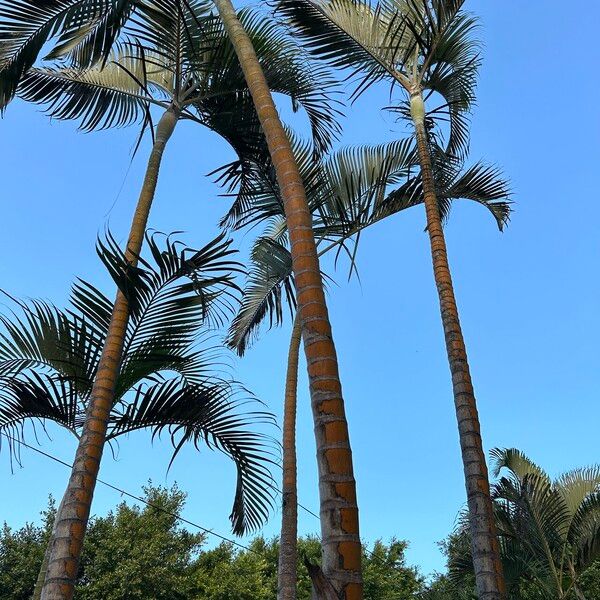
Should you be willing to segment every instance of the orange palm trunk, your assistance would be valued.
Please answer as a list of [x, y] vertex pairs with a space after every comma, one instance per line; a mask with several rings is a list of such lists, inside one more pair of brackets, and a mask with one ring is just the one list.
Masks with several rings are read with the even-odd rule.
[[457, 418], [467, 494], [472, 550], [477, 590], [479, 600], [505, 600], [505, 587], [491, 497], [488, 472], [482, 442], [478, 413], [465, 345], [457, 308], [436, 192], [428, 139], [423, 117], [424, 113], [421, 94], [413, 96], [412, 107], [422, 179], [428, 231], [431, 248], [434, 276], [438, 292], [448, 358], [452, 379], [454, 400]]
[[337, 360], [325, 298], [312, 226], [312, 220], [302, 180], [288, 139], [276, 109], [270, 90], [250, 39], [238, 19], [231, 0], [214, 0], [243, 70], [269, 149], [282, 195], [289, 234], [294, 275], [308, 370], [317, 449], [323, 558], [323, 571], [342, 599], [349, 600], [362, 600], [361, 550], [356, 492], [350, 444]]
[[[69, 482], [59, 509], [50, 541], [48, 565], [41, 596], [42, 600], [72, 600], [83, 543], [106, 437], [109, 415], [114, 399], [114, 392], [122, 354], [129, 315], [128, 304], [124, 295], [118, 291], [105, 343], [94, 382], [82, 434], [80, 438]], [[136, 264], [142, 246], [148, 218], [155, 192], [159, 170], [165, 145], [171, 136], [178, 120], [178, 113], [170, 108], [162, 117], [157, 127], [155, 141], [149, 160], [143, 185], [133, 218], [126, 251], [126, 257], [132, 265]]]
[[298, 510], [297, 483], [296, 436], [296, 419], [299, 354], [302, 330], [299, 316], [297, 313], [294, 323], [289, 347], [284, 406], [283, 431], [283, 474], [282, 497], [282, 518], [278, 567], [278, 587], [277, 600], [296, 600], [297, 578], [297, 516]]

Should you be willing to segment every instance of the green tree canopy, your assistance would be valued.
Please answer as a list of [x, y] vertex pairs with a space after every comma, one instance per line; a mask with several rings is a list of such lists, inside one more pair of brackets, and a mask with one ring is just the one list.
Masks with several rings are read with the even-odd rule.
[[[211, 548], [204, 546], [210, 541], [205, 534], [188, 531], [178, 520], [185, 506], [186, 494], [175, 485], [170, 489], [149, 485], [144, 488], [143, 500], [147, 503], [140, 507], [123, 502], [105, 516], [92, 518], [86, 538], [75, 595], [76, 600], [276, 600], [278, 541], [256, 537], [245, 550], [226, 542]], [[0, 600], [30, 600], [54, 517], [55, 507], [52, 499], [40, 525], [29, 523], [18, 529], [11, 529], [6, 523], [0, 533]], [[388, 543], [378, 541], [364, 554], [365, 600], [410, 600], [422, 586], [422, 579], [415, 568], [406, 566], [405, 558], [406, 542], [393, 539]], [[311, 582], [302, 558], [317, 562], [320, 556], [320, 543], [318, 538], [310, 536], [299, 539], [298, 600], [311, 600]]]

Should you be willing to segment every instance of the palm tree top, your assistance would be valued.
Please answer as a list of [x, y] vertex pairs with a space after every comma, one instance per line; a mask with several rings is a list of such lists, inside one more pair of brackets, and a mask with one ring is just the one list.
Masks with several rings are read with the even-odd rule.
[[[194, 250], [169, 237], [155, 234], [146, 236], [150, 259], [141, 258], [138, 267], [131, 266], [110, 235], [98, 242], [98, 252], [113, 279], [129, 301], [131, 315], [116, 387], [115, 400], [109, 417], [108, 440], [142, 429], [151, 431], [153, 436], [168, 432], [174, 448], [173, 459], [185, 444], [197, 446], [202, 442], [225, 453], [235, 462], [238, 472], [237, 490], [231, 517], [234, 533], [241, 534], [259, 527], [266, 521], [271, 503], [271, 478], [269, 467], [273, 460], [271, 438], [251, 429], [258, 424], [272, 423], [272, 416], [261, 408], [249, 412], [240, 410], [255, 399], [241, 386], [223, 373], [224, 356], [221, 349], [211, 344], [211, 323], [220, 323], [230, 310], [237, 293], [233, 275], [241, 266], [233, 260], [229, 241], [220, 236], [199, 250]], [[18, 302], [22, 316], [16, 313], [0, 316], [3, 330], [0, 334], [0, 430], [22, 440], [28, 423], [34, 428], [52, 421], [79, 437], [108, 326], [112, 307], [112, 301], [90, 283], [78, 279], [73, 287], [70, 307], [64, 311], [44, 301]]]
[[[350, 265], [350, 275], [354, 272], [358, 245], [363, 231], [384, 219], [423, 203], [423, 190], [420, 172], [416, 168], [414, 141], [410, 138], [377, 145], [350, 146], [318, 159], [311, 154], [310, 143], [291, 135], [293, 145], [313, 215], [313, 227], [321, 253], [328, 251], [347, 254]], [[261, 323], [268, 321], [269, 327], [281, 325], [286, 309], [293, 313], [296, 307], [286, 224], [283, 212], [283, 203], [270, 163], [254, 163], [251, 173], [246, 173], [246, 186], [239, 191], [236, 201], [224, 222], [234, 228], [252, 227], [266, 222], [265, 229], [255, 242], [251, 254], [251, 264], [241, 305], [230, 329], [228, 343], [242, 355], [257, 334]], [[434, 168], [440, 211], [443, 218], [448, 218], [453, 202], [464, 198], [480, 204], [489, 210], [500, 230], [507, 225], [511, 211], [510, 186], [498, 168], [480, 161], [465, 168], [464, 162], [449, 157], [441, 148], [434, 155]]]
[[387, 80], [403, 89], [407, 98], [393, 107], [402, 116], [410, 115], [410, 96], [424, 94], [426, 102], [429, 98], [434, 105], [426, 110], [431, 122], [442, 131], [446, 122], [449, 128], [444, 145], [451, 156], [464, 157], [468, 150], [468, 114], [475, 100], [475, 88], [480, 60], [480, 45], [473, 35], [477, 22], [476, 18], [462, 10], [463, 0], [382, 0], [372, 3], [367, 0], [277, 0], [276, 5], [280, 13], [287, 18], [312, 53], [325, 59], [333, 65], [346, 71], [357, 80], [354, 97], [359, 95], [378, 81]]
[[[213, 128], [217, 115], [248, 114], [250, 102], [244, 78], [220, 19], [213, 12], [212, 1], [144, 0], [99, 3], [82, 0], [55, 3], [0, 0], [0, 107], [4, 109], [15, 93], [19, 93], [24, 99], [45, 104], [50, 115], [59, 118], [80, 119], [85, 130], [123, 125], [149, 118], [149, 106], [178, 107], [182, 116]], [[262, 18], [261, 13], [245, 8], [239, 14], [251, 36], [272, 89], [290, 97], [294, 110], [304, 107], [313, 132], [316, 150], [324, 151], [339, 132], [339, 103], [335, 98], [334, 81], [324, 66], [315, 64], [294, 41], [280, 21]], [[54, 47], [44, 59], [53, 61], [49, 67], [33, 67], [41, 48], [36, 41], [40, 36]], [[231, 135], [245, 123], [239, 119], [229, 127]]]

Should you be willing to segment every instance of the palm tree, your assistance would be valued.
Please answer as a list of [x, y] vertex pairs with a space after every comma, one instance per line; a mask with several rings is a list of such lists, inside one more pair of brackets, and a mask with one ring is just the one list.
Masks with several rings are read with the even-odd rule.
[[[492, 449], [491, 454], [494, 464], [493, 475], [499, 478], [491, 488], [509, 597], [519, 599], [524, 589], [529, 596], [545, 600], [564, 599], [586, 600], [581, 576], [600, 556], [600, 467], [593, 466], [571, 470], [552, 480], [546, 472], [520, 451], [513, 449]], [[458, 581], [473, 568], [468, 557], [458, 554], [449, 564], [451, 576]], [[468, 533], [464, 527], [458, 534]]]
[[318, 463], [323, 561], [323, 570], [337, 596], [349, 600], [360, 600], [362, 595], [361, 550], [357, 498], [348, 428], [336, 354], [321, 276], [311, 216], [304, 187], [289, 139], [279, 117], [271, 92], [252, 42], [229, 0], [213, 0], [231, 40], [247, 82], [265, 137], [283, 199], [287, 226], [289, 232], [292, 262], [310, 384]]
[[[277, 7], [292, 22], [314, 53], [326, 58], [333, 65], [362, 74], [355, 96], [375, 82], [388, 79], [406, 95], [394, 108], [400, 116], [409, 120], [414, 128], [423, 189], [428, 234], [451, 375], [465, 477], [478, 594], [481, 599], [498, 600], [504, 597], [504, 584], [489, 487], [489, 478], [482, 443], [478, 413], [450, 271], [435, 176], [435, 155], [446, 130], [444, 151], [449, 160], [459, 160], [466, 154], [468, 146], [467, 113], [472, 105], [479, 61], [478, 47], [471, 36], [477, 20], [461, 11], [463, 0], [383, 0], [373, 3], [362, 0], [280, 0]], [[440, 97], [442, 105], [434, 106]]]
[[[136, 266], [154, 194], [163, 151], [179, 119], [192, 119], [218, 132], [232, 144], [241, 160], [262, 145], [259, 128], [248, 91], [220, 21], [212, 15], [210, 3], [200, 0], [150, 0], [146, 2], [99, 3], [80, 0], [32, 3], [20, 1], [0, 4], [0, 40], [5, 41], [0, 53], [0, 74], [3, 108], [16, 91], [27, 99], [46, 104], [50, 113], [60, 118], [81, 118], [84, 130], [119, 125], [143, 118], [143, 131], [151, 122], [150, 105], [159, 105], [164, 111], [156, 129], [153, 148], [125, 252], [130, 265]], [[102, 453], [106, 439], [109, 414], [115, 390], [117, 371], [121, 359], [129, 314], [128, 298], [119, 290], [114, 306], [113, 315], [69, 484], [57, 516], [56, 535], [53, 539], [44, 598], [70, 598]], [[296, 105], [305, 106], [313, 127], [317, 149], [325, 146], [336, 127], [323, 86], [317, 82], [319, 70], [312, 70], [281, 36], [269, 44], [272, 27], [259, 25], [249, 12], [243, 15], [250, 29], [256, 29], [256, 44], [262, 51], [274, 89], [289, 94]], [[59, 31], [57, 45], [49, 56], [70, 59], [72, 66], [58, 70], [31, 68], [42, 44]], [[105, 62], [122, 29], [126, 38], [113, 53], [109, 64]]]
[[[318, 255], [346, 249], [351, 260], [350, 275], [353, 271], [360, 232], [383, 219], [423, 202], [421, 175], [411, 176], [415, 158], [412, 139], [382, 145], [346, 148], [323, 160], [314, 162], [309, 146], [292, 138], [296, 158], [299, 164], [305, 187], [309, 192], [309, 203], [313, 212], [313, 229], [318, 237], [317, 245], [327, 242]], [[263, 322], [268, 319], [270, 326], [282, 324], [284, 309], [284, 297], [291, 314], [295, 308], [292, 268], [280, 193], [272, 177], [272, 171], [268, 162], [257, 165], [244, 199], [245, 210], [238, 208], [228, 219], [234, 227], [239, 228], [268, 220], [267, 230], [254, 244], [251, 257], [253, 264], [239, 311], [230, 328], [229, 344], [242, 356]], [[296, 600], [296, 576], [297, 500], [295, 422], [296, 415], [298, 363], [301, 329], [297, 313], [292, 328], [288, 359], [284, 400], [283, 435], [282, 519], [278, 576], [278, 600]], [[462, 171], [456, 161], [443, 162], [444, 154], [438, 153], [436, 176], [441, 212], [446, 217], [453, 201], [462, 197], [481, 203], [491, 211], [500, 229], [505, 225], [509, 214], [508, 187], [497, 169], [478, 163]], [[350, 239], [354, 241], [353, 247], [345, 248]]]
[[[220, 236], [199, 250], [194, 250], [168, 238], [160, 245], [160, 235], [146, 237], [153, 262], [140, 259], [139, 267], [133, 268], [112, 238], [98, 244], [101, 257], [122, 293], [127, 297], [131, 314], [115, 385], [115, 394], [109, 413], [106, 438], [109, 443], [133, 431], [147, 429], [155, 436], [168, 431], [174, 447], [173, 459], [185, 444], [198, 445], [202, 442], [225, 453], [235, 462], [238, 474], [236, 492], [231, 517], [233, 532], [240, 534], [256, 529], [266, 520], [271, 501], [269, 491], [270, 484], [268, 438], [247, 429], [252, 423], [269, 420], [269, 415], [260, 411], [239, 415], [237, 409], [246, 402], [237, 384], [215, 374], [216, 366], [222, 363], [216, 348], [207, 347], [205, 331], [229, 309], [235, 288], [233, 273], [239, 270], [239, 264], [232, 261], [230, 243]], [[0, 434], [8, 434], [9, 446], [16, 453], [27, 423], [45, 425], [52, 422], [81, 437], [111, 319], [112, 302], [92, 284], [79, 279], [73, 287], [70, 307], [63, 311], [43, 301], [18, 302], [24, 316], [0, 316], [4, 332], [0, 332]], [[46, 569], [47, 563], [42, 568], [37, 588], [38, 598]]]
[[543, 598], [562, 600], [573, 596], [579, 600], [586, 600], [580, 585], [580, 576], [600, 555], [600, 467], [594, 466], [570, 470], [554, 480], [521, 452], [515, 449], [494, 449], [491, 454], [495, 461], [494, 476], [507, 472], [492, 488], [498, 526], [507, 573], [513, 577], [517, 574], [530, 580]]

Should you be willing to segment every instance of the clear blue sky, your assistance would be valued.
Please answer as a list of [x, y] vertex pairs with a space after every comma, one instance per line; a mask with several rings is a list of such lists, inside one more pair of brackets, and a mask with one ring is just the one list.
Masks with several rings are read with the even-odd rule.
[[[472, 130], [472, 157], [498, 162], [513, 182], [515, 210], [509, 229], [500, 235], [486, 210], [464, 202], [455, 205], [447, 230], [449, 251], [480, 409], [485, 446], [519, 447], [553, 473], [598, 461], [600, 299], [598, 214], [599, 124], [597, 77], [593, 70], [598, 58], [597, 41], [600, 7], [588, 0], [534, 2], [473, 0], [467, 6], [483, 18], [484, 60]], [[331, 289], [329, 303], [339, 355], [356, 467], [362, 530], [365, 541], [396, 536], [410, 541], [409, 561], [428, 572], [444, 567], [436, 543], [450, 532], [465, 498], [450, 385], [422, 211], [417, 209], [378, 225], [363, 237], [359, 261], [361, 282], [345, 283], [345, 272], [338, 275], [339, 286]], [[94, 253], [95, 238], [107, 222], [121, 239], [126, 233], [149, 148], [144, 145], [128, 171], [135, 129], [79, 134], [73, 123], [52, 122], [35, 107], [15, 101], [0, 124], [0, 168], [2, 176], [0, 235], [0, 286], [18, 296], [42, 297], [63, 305], [72, 279], [79, 274], [111, 289]], [[151, 446], [149, 436], [139, 433], [121, 442], [116, 461], [107, 452], [100, 477], [137, 493], [149, 477], [159, 484], [177, 482], [190, 494], [185, 516], [226, 535], [235, 476], [228, 460], [205, 451], [184, 450], [167, 476], [170, 448], [166, 439]], [[151, 224], [162, 231], [186, 230], [186, 241], [200, 245], [216, 233], [216, 222], [228, 205], [205, 174], [227, 161], [232, 154], [221, 140], [196, 125], [181, 125], [166, 154]], [[49, 492], [60, 498], [67, 480], [68, 470], [24, 449], [22, 466], [12, 474], [5, 446], [0, 453], [0, 519], [18, 525], [37, 518]], [[290, 323], [282, 329], [265, 334], [243, 361], [236, 362], [237, 376], [279, 415]], [[401, 134], [392, 117], [379, 109], [388, 103], [383, 91], [375, 91], [347, 111], [343, 143], [390, 140]], [[300, 383], [299, 440], [300, 501], [318, 510], [313, 434], [305, 379]], [[40, 436], [42, 448], [70, 462], [75, 442], [57, 429], [49, 429], [52, 440]], [[116, 493], [99, 486], [93, 511], [101, 514], [121, 500]], [[315, 518], [300, 513], [302, 533], [318, 531]], [[263, 532], [269, 536], [278, 532], [278, 512]], [[245, 249], [248, 239], [236, 241]]]

